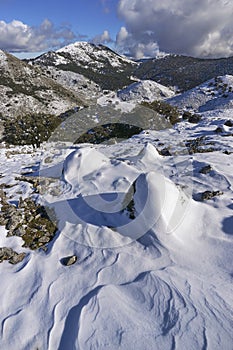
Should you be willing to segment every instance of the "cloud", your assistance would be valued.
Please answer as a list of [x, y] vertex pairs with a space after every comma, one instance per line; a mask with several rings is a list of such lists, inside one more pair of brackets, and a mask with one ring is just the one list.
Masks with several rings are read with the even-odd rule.
[[121, 46], [123, 43], [123, 46], [125, 42], [126, 42], [130, 35], [129, 34], [126, 28], [125, 27], [121, 27], [121, 28], [117, 35], [116, 40], [117, 45]]
[[53, 23], [46, 18], [38, 27], [32, 27], [18, 20], [14, 20], [8, 24], [4, 21], [0, 21], [0, 48], [12, 52], [35, 52], [44, 51], [50, 49], [58, 48], [68, 44], [78, 37], [73, 33], [73, 32], [67, 24], [67, 26], [55, 27]]
[[140, 56], [158, 52], [158, 48], [162, 51], [190, 55], [198, 57], [220, 57], [233, 55], [233, 23], [232, 19], [233, 5], [232, 1], [222, 0], [165, 0], [161, 1], [157, 0], [120, 0], [118, 6], [118, 15], [125, 22], [125, 27], [121, 28], [117, 36], [117, 46], [124, 47], [132, 54]]
[[121, 28], [116, 37], [116, 46], [118, 51], [124, 54], [127, 54], [137, 59], [140, 59], [144, 57], [151, 57], [155, 56], [159, 54], [159, 48], [156, 42], [153, 42], [143, 43], [139, 41], [135, 40], [134, 36], [124, 27], [121, 27]]
[[109, 32], [106, 30], [101, 34], [96, 36], [90, 41], [93, 43], [97, 45], [100, 44], [107, 44], [113, 42], [113, 41], [110, 36]]

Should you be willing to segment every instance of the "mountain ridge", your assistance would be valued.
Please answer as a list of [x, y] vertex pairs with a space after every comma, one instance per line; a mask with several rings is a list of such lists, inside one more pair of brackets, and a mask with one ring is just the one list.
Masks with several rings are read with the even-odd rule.
[[13, 117], [20, 114], [34, 113], [40, 110], [41, 113], [45, 113], [57, 115], [72, 107], [84, 105], [84, 102], [77, 95], [46, 75], [39, 67], [34, 67], [6, 52], [1, 51], [0, 56], [0, 70], [1, 110], [2, 115]]

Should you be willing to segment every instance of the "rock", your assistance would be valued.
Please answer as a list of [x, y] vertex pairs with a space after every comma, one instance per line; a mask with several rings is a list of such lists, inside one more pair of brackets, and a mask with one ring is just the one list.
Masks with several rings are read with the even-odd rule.
[[185, 121], [186, 120], [189, 119], [192, 115], [192, 113], [187, 111], [184, 111], [182, 117]]
[[223, 192], [222, 192], [218, 190], [219, 191], [206, 191], [201, 194], [201, 199], [202, 201], [207, 200], [209, 200], [216, 196], [219, 196], [223, 194]]
[[164, 148], [160, 150], [158, 150], [158, 153], [163, 156], [171, 156], [171, 154], [168, 148], [164, 147], [166, 148]]
[[26, 253], [19, 253], [19, 254], [15, 252], [16, 253], [12, 256], [13, 257], [9, 259], [9, 263], [14, 264], [16, 264], [22, 261], [26, 255]]
[[27, 247], [31, 249], [45, 248], [47, 243], [51, 241], [55, 235], [57, 230], [56, 221], [54, 218], [54, 213], [49, 211], [49, 209], [37, 204], [30, 198], [24, 199], [20, 198], [17, 207], [13, 205], [8, 203], [5, 193], [1, 190], [1, 206], [2, 204], [0, 215], [0, 225], [4, 225], [8, 231], [7, 236], [17, 236], [21, 237], [24, 241], [23, 247]]
[[232, 120], [228, 120], [223, 124], [229, 127], [233, 127], [233, 121]]
[[216, 128], [215, 131], [217, 133], [221, 133], [225, 131], [223, 130], [222, 127], [221, 128], [220, 126]]
[[43, 243], [48, 243], [50, 241], [50, 237], [48, 236], [43, 236], [39, 238], [38, 242]]
[[75, 255], [71, 255], [73, 256], [68, 256], [61, 259], [61, 264], [65, 266], [70, 266], [74, 264], [74, 262], [75, 264], [77, 260], [77, 256]]
[[208, 174], [212, 169], [213, 168], [209, 165], [204, 166], [199, 172], [199, 173], [205, 174]]
[[195, 114], [191, 115], [188, 119], [188, 122], [191, 123], [198, 124], [196, 123], [200, 122], [201, 118], [201, 116], [197, 114]]
[[15, 252], [12, 248], [5, 247], [1, 247], [3, 248], [0, 248], [0, 263], [4, 261], [4, 260], [7, 261], [12, 264], [16, 264], [22, 261], [24, 258], [26, 254], [24, 253], [19, 253]]

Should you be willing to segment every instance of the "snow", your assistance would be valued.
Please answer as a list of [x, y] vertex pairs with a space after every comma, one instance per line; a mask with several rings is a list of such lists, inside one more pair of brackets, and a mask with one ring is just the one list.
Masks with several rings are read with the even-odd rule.
[[220, 76], [210, 80], [196, 87], [181, 94], [166, 100], [170, 103], [183, 108], [195, 110], [201, 112], [217, 109], [233, 109], [233, 76], [229, 75]]
[[91, 43], [85, 42], [76, 42], [66, 46], [56, 51], [58, 53], [69, 53], [74, 61], [80, 60], [83, 64], [87, 63], [87, 67], [94, 62], [96, 69], [104, 68], [105, 64], [103, 61], [102, 64], [100, 60], [107, 59], [110, 64], [114, 67], [121, 67], [123, 63], [128, 63], [133, 64], [136, 66], [137, 64], [123, 56], [119, 56], [112, 52], [104, 46], [100, 45], [95, 45]]
[[4, 51], [0, 50], [0, 65], [1, 69], [3, 66], [6, 70], [7, 64], [8, 66], [7, 60], [6, 53], [5, 55]]
[[168, 98], [173, 96], [174, 92], [168, 88], [160, 84], [150, 80], [144, 80], [142, 81], [136, 82], [121, 90], [117, 93], [118, 97], [123, 101], [138, 101], [136, 102], [146, 101], [151, 102], [158, 99]]
[[[233, 338], [232, 334], [233, 290], [232, 284], [233, 224], [232, 212], [233, 160], [232, 127], [225, 127], [223, 134], [215, 133], [216, 126], [223, 127], [226, 120], [232, 119], [232, 110], [215, 109], [203, 112], [201, 121], [196, 125], [184, 121], [175, 125], [172, 129], [156, 130], [147, 130], [129, 139], [113, 145], [74, 145], [66, 143], [47, 143], [35, 152], [29, 147], [0, 148], [0, 182], [9, 184], [6, 192], [11, 201], [17, 201], [22, 194], [24, 198], [31, 196], [55, 209], [59, 222], [59, 229], [53, 241], [49, 245], [46, 253], [42, 250], [34, 251], [22, 247], [22, 238], [6, 237], [6, 229], [0, 227], [0, 244], [14, 248], [18, 252], [27, 252], [26, 258], [18, 265], [11, 265], [6, 262], [0, 263], [1, 283], [0, 295], [1, 301], [1, 349], [62, 349], [146, 349], [217, 349], [232, 350]], [[45, 192], [36, 194], [30, 184], [15, 179], [22, 171], [54, 179], [61, 190], [54, 194], [51, 190], [54, 183], [48, 185]], [[186, 140], [194, 140], [203, 135], [206, 144], [202, 148], [212, 146], [214, 152], [196, 153], [190, 154]], [[207, 201], [199, 201], [198, 194], [207, 190], [220, 190], [224, 194]], [[70, 267], [61, 264], [62, 258], [76, 254], [79, 259]], [[135, 218], [130, 218], [128, 208], [133, 197]], [[158, 151], [165, 147], [169, 148], [171, 156], [161, 156]], [[205, 165], [211, 165], [211, 173], [205, 174], [199, 172]]]
[[117, 93], [111, 91], [107, 94], [101, 96], [97, 99], [97, 103], [101, 106], [106, 106], [110, 105], [114, 108], [119, 110], [122, 112], [129, 112], [133, 110], [136, 106], [138, 104], [144, 101], [150, 102], [163, 99], [170, 98], [174, 95], [174, 91], [160, 84], [150, 80], [139, 80], [139, 81], [131, 84], [125, 88], [121, 90], [117, 91]]
[[136, 102], [134, 101], [128, 102], [130, 101], [122, 101], [117, 95], [117, 93], [113, 92], [109, 92], [108, 94], [100, 96], [97, 100], [97, 104], [103, 107], [106, 107], [110, 105], [113, 108], [122, 112], [126, 112], [127, 113], [132, 111], [136, 106]]

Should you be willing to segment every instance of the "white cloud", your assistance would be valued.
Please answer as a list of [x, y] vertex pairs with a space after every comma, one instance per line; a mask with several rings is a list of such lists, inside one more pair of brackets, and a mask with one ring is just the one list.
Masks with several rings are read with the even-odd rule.
[[4, 21], [0, 21], [0, 48], [12, 52], [37, 52], [60, 47], [66, 45], [72, 41], [77, 37], [68, 26], [64, 26], [57, 28], [46, 18], [39, 27], [32, 27], [18, 20], [14, 20], [8, 24]]
[[97, 45], [100, 44], [107, 44], [113, 42], [113, 41], [110, 36], [109, 32], [106, 30], [101, 34], [96, 36], [90, 41], [93, 43]]
[[126, 28], [125, 27], [121, 27], [121, 28], [117, 35], [116, 40], [117, 45], [120, 45], [125, 43], [129, 36], [129, 34]]
[[[123, 46], [133, 54], [138, 46], [137, 54], [141, 56], [145, 55], [159, 47], [161, 51], [204, 57], [217, 57], [233, 55], [233, 23], [232, 19], [233, 11], [233, 2], [222, 0], [165, 0], [161, 1], [157, 0], [120, 0], [118, 6], [118, 13], [121, 19], [125, 22], [124, 32], [123, 32], [122, 27], [117, 36], [117, 45]], [[128, 33], [124, 38], [124, 33]]]
[[140, 59], [144, 57], [150, 57], [158, 55], [159, 51], [159, 49], [157, 43], [152, 41], [151, 42], [143, 43], [139, 41], [137, 42], [134, 38], [132, 34], [128, 32], [128, 31], [125, 27], [121, 27], [121, 28], [117, 35], [116, 40], [116, 46], [118, 51], [122, 53], [127, 54], [137, 59]]

